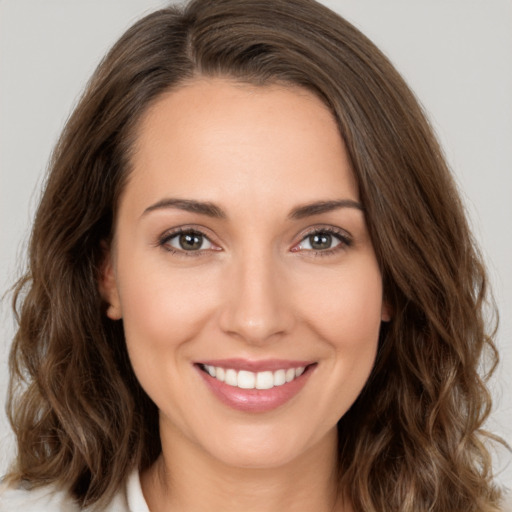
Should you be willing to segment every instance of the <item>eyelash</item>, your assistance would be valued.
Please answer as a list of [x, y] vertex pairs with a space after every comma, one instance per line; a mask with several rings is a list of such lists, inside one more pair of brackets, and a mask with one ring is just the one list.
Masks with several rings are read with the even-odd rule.
[[352, 246], [353, 241], [349, 234], [343, 230], [330, 226], [328, 227], [318, 227], [304, 233], [302, 235], [300, 242], [293, 247], [291, 252], [300, 252], [300, 250], [295, 250], [293, 249], [309, 238], [316, 235], [325, 234], [329, 235], [337, 239], [340, 243], [334, 247], [322, 250], [313, 250], [315, 249], [306, 250], [305, 252], [309, 253], [316, 257], [319, 256], [323, 257], [332, 255], [348, 248]]
[[201, 237], [206, 240], [211, 244], [214, 245], [206, 234], [199, 229], [184, 227], [167, 232], [160, 237], [156, 245], [171, 253], [179, 256], [192, 257], [199, 256], [209, 249], [192, 250], [188, 251], [181, 249], [177, 249], [169, 245], [169, 242], [173, 239], [184, 234]]
[[[295, 244], [290, 252], [306, 252], [316, 256], [328, 256], [351, 247], [353, 242], [351, 237], [343, 230], [331, 226], [329, 227], [318, 227], [306, 232], [302, 234], [299, 243]], [[202, 249], [186, 251], [186, 250], [174, 248], [168, 244], [173, 239], [183, 234], [199, 236], [208, 241], [210, 244], [215, 245], [205, 233], [198, 229], [185, 227], [173, 230], [162, 235], [158, 240], [156, 245], [169, 252], [180, 256], [189, 257], [199, 256], [205, 252], [212, 249]], [[310, 237], [321, 234], [326, 234], [332, 236], [337, 239], [340, 243], [334, 247], [322, 250], [307, 249], [302, 251], [296, 248]], [[221, 249], [213, 249], [216, 251]]]

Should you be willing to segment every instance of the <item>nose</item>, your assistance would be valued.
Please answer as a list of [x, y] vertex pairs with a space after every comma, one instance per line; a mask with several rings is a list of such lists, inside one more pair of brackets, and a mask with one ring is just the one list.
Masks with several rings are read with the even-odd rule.
[[293, 328], [294, 316], [284, 274], [283, 263], [279, 264], [272, 261], [272, 257], [253, 254], [231, 265], [225, 287], [222, 307], [219, 321], [221, 329], [227, 334], [238, 337], [251, 344], [262, 344], [274, 340], [288, 333]]

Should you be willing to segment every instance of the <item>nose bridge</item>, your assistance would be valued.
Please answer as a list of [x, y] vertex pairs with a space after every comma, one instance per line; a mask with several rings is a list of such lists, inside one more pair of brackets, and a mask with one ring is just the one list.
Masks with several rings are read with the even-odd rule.
[[231, 262], [230, 276], [228, 280], [225, 292], [225, 299], [221, 316], [221, 328], [226, 332], [240, 336], [246, 341], [252, 343], [261, 343], [267, 341], [275, 335], [284, 333], [290, 328], [292, 315], [282, 287], [283, 281], [282, 268], [277, 258], [268, 251], [252, 251], [250, 249], [242, 253]]

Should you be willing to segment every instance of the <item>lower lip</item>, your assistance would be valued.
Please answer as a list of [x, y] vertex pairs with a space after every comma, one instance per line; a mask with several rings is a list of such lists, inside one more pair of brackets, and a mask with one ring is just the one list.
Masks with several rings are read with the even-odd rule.
[[234, 409], [245, 412], [250, 412], [257, 413], [270, 411], [283, 405], [289, 401], [300, 392], [308, 380], [316, 365], [311, 365], [306, 368], [303, 374], [292, 381], [288, 383], [265, 390], [255, 389], [243, 389], [229, 385], [214, 378], [197, 366], [197, 369], [206, 384], [216, 397], [223, 403]]

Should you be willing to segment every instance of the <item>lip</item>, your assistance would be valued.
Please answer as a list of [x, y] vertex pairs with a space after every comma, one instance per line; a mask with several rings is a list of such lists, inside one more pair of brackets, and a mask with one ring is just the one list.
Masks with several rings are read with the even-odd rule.
[[207, 365], [225, 368], [226, 369], [234, 369], [238, 371], [242, 370], [255, 372], [268, 371], [275, 371], [281, 369], [297, 368], [302, 366], [305, 367], [309, 366], [315, 363], [315, 361], [308, 361], [276, 359], [256, 360], [248, 360], [240, 358], [229, 358], [231, 359], [213, 360], [202, 360], [197, 362], [197, 364]]
[[[307, 361], [274, 360], [252, 361], [240, 359], [204, 360], [194, 365], [199, 374], [213, 395], [224, 404], [232, 408], [243, 412], [260, 413], [271, 411], [287, 403], [303, 389], [317, 365], [315, 362]], [[229, 385], [216, 379], [200, 368], [202, 364], [238, 370], [243, 370], [256, 372], [261, 371], [274, 371], [280, 369], [296, 368], [302, 366], [306, 368], [303, 374], [288, 383], [268, 389], [243, 389]]]

